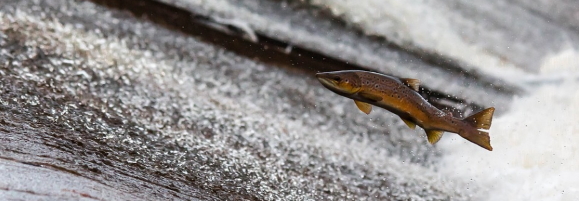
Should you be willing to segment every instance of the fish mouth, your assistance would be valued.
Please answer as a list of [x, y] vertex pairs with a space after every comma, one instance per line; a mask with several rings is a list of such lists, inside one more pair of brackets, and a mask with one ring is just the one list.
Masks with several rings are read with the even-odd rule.
[[320, 83], [324, 86], [331, 89], [337, 89], [337, 86], [335, 82], [325, 73], [317, 73], [316, 76]]

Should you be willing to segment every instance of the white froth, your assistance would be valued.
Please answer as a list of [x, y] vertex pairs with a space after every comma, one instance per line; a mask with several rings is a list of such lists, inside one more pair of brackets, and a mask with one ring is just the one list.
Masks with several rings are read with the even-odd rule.
[[578, 65], [579, 67], [579, 51], [572, 48], [564, 50], [559, 53], [545, 59], [542, 65], [541, 73], [545, 74], [547, 73], [551, 74], [556, 73], [556, 74], [568, 72], [575, 72], [575, 73], [579, 72]]
[[363, 30], [366, 34], [371, 35], [383, 36], [398, 44], [405, 45], [411, 44], [429, 50], [433, 50], [447, 56], [470, 64], [475, 67], [463, 66], [467, 70], [475, 70], [503, 78], [509, 75], [525, 73], [524, 71], [497, 55], [490, 52], [484, 48], [467, 40], [459, 34], [462, 30], [454, 25], [451, 19], [452, 8], [446, 7], [435, 1], [413, 0], [367, 0], [363, 1], [353, 0], [343, 0], [339, 1], [329, 0], [312, 0], [312, 4], [326, 7], [335, 15], [344, 19]]
[[[511, 108], [504, 116], [496, 117], [490, 130], [491, 142], [495, 151], [489, 152], [478, 147], [454, 135], [439, 144], [445, 153], [441, 165], [441, 172], [450, 176], [469, 180], [475, 185], [481, 186], [484, 190], [476, 197], [480, 200], [577, 200], [579, 194], [579, 82], [571, 77], [563, 81], [554, 83], [550, 82], [535, 86], [529, 95], [515, 98]], [[569, 59], [569, 54], [577, 54], [570, 51], [565, 51], [548, 59], [547, 58], [540, 72], [573, 74], [579, 71], [579, 59]]]

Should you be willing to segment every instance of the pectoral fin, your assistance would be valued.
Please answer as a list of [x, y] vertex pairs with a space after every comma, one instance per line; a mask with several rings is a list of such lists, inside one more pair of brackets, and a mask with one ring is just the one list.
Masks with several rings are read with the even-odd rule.
[[440, 140], [443, 135], [444, 131], [434, 130], [426, 130], [428, 140], [431, 144], [435, 144], [436, 143]]
[[406, 78], [400, 78], [401, 81], [406, 85], [416, 91], [419, 91], [419, 87], [420, 81], [418, 79]]
[[415, 129], [416, 125], [415, 123], [409, 120], [402, 118], [402, 119], [407, 126], [412, 129]]
[[359, 110], [367, 114], [371, 114], [370, 113], [372, 110], [372, 105], [371, 105], [367, 103], [355, 100], [354, 101]]
[[358, 93], [359, 96], [365, 99], [369, 99], [367, 100], [377, 102], [382, 100], [383, 98], [377, 95], [372, 94], [368, 93], [362, 91]]

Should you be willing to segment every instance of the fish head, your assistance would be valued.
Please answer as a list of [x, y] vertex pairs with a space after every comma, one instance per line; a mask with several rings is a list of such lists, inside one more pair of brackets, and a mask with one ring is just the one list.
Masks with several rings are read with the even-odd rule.
[[332, 91], [341, 95], [351, 95], [356, 93], [360, 91], [362, 86], [361, 85], [361, 80], [358, 75], [354, 72], [344, 71], [334, 71], [336, 72], [331, 72], [317, 73], [316, 76], [322, 85]]

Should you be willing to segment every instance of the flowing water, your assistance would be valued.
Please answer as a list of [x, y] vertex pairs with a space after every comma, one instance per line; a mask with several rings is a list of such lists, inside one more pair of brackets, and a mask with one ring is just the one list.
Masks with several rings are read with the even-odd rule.
[[480, 200], [577, 200], [579, 196], [579, 128], [579, 85], [577, 74], [579, 70], [579, 64], [576, 59], [578, 55], [572, 51], [566, 51], [547, 60], [543, 65], [538, 79], [533, 79], [535, 84], [529, 87], [530, 92], [527, 96], [516, 97], [510, 110], [502, 116], [495, 118], [490, 131], [492, 143], [494, 147], [493, 152], [489, 152], [476, 147], [454, 135], [441, 142], [440, 146], [444, 153], [443, 159], [440, 167], [442, 173], [455, 177], [468, 180], [474, 185], [481, 186], [483, 191], [476, 197]]
[[[476, 189], [471, 197], [475, 200], [577, 200], [579, 196], [579, 96], [579, 57], [576, 46], [575, 34], [569, 34], [564, 31], [549, 32], [560, 27], [555, 22], [542, 20], [520, 10], [516, 3], [504, 4], [499, 1], [487, 4], [472, 4], [461, 1], [366, 1], [362, 3], [355, 1], [334, 1], [316, 0], [312, 3], [327, 6], [336, 16], [346, 20], [369, 33], [386, 36], [394, 41], [410, 40], [421, 46], [433, 49], [474, 65], [481, 71], [527, 89], [528, 93], [515, 97], [509, 110], [503, 111], [500, 103], [491, 104], [498, 108], [490, 130], [491, 142], [495, 151], [489, 152], [453, 134], [447, 134], [437, 146], [442, 150], [442, 160], [435, 168], [443, 175], [453, 178], [449, 182], [461, 186], [456, 182], [468, 181], [464, 189]], [[472, 27], [483, 27], [484, 31], [473, 31], [480, 29]], [[542, 48], [531, 48], [535, 45]]]

